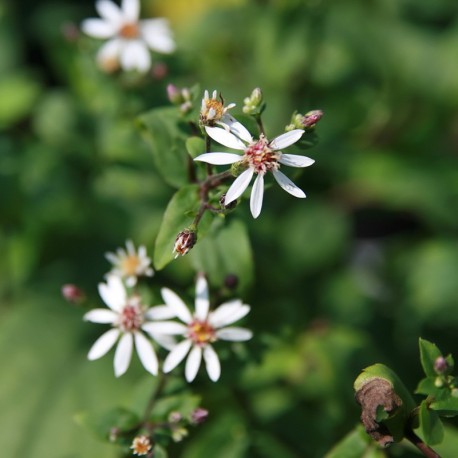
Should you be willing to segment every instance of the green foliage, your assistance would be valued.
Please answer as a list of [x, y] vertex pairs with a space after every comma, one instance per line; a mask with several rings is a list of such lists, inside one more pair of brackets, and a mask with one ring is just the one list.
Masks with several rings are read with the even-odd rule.
[[444, 437], [444, 428], [442, 422], [439, 417], [438, 413], [430, 409], [426, 401], [424, 401], [420, 404], [419, 411], [419, 430], [425, 442], [429, 445], [434, 445], [438, 444], [442, 442]]

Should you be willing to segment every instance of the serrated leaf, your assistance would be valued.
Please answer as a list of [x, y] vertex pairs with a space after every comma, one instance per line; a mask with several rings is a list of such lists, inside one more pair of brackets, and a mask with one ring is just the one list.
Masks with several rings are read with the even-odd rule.
[[193, 159], [199, 155], [202, 154], [206, 152], [205, 144], [205, 140], [200, 137], [193, 136], [195, 137], [191, 137], [186, 140], [186, 149], [189, 154]]
[[183, 129], [179, 128], [181, 120], [178, 111], [173, 107], [155, 109], [142, 115], [138, 119], [139, 123], [143, 130], [144, 135], [150, 145], [156, 167], [158, 171], [165, 181], [171, 185], [178, 188], [186, 184], [188, 175], [188, 162], [189, 158], [186, 153], [185, 144], [187, 137]]
[[434, 368], [434, 363], [438, 357], [442, 356], [441, 352], [435, 344], [428, 341], [424, 339], [420, 338], [419, 340], [420, 356], [421, 363], [424, 371], [427, 376], [437, 376], [436, 372]]
[[420, 405], [419, 412], [419, 419], [420, 423], [419, 428], [424, 441], [429, 445], [433, 445], [441, 443], [443, 439], [444, 435], [444, 428], [442, 423], [437, 412], [429, 409], [427, 404], [424, 400]]

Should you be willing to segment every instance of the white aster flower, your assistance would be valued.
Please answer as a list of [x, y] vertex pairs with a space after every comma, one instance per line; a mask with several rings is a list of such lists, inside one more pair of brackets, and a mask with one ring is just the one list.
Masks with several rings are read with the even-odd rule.
[[126, 244], [126, 249], [118, 248], [116, 254], [111, 252], [106, 253], [104, 257], [113, 264], [113, 268], [108, 275], [114, 275], [126, 280], [126, 285], [130, 287], [134, 286], [137, 282], [138, 277], [143, 276], [151, 277], [154, 273], [154, 272], [150, 265], [152, 260], [147, 255], [145, 246], [140, 246], [137, 252], [132, 241], [127, 239]]
[[252, 337], [252, 332], [248, 329], [237, 327], [226, 327], [247, 315], [250, 310], [250, 306], [245, 304], [240, 300], [234, 300], [222, 304], [215, 311], [209, 311], [208, 287], [207, 282], [203, 276], [199, 276], [196, 287], [195, 311], [193, 315], [182, 300], [172, 291], [166, 288], [161, 289], [161, 293], [166, 305], [184, 324], [173, 321], [156, 322], [145, 325], [145, 329], [149, 332], [172, 336], [181, 335], [185, 339], [172, 348], [164, 362], [163, 372], [167, 373], [172, 370], [188, 355], [185, 367], [185, 377], [188, 382], [193, 381], [197, 374], [203, 357], [208, 375], [212, 381], [218, 381], [221, 371], [219, 359], [212, 345], [216, 340], [237, 341], [246, 341]]
[[259, 216], [262, 207], [264, 188], [264, 176], [269, 170], [279, 185], [286, 191], [297, 198], [306, 198], [305, 193], [299, 188], [285, 175], [279, 170], [281, 165], [296, 167], [306, 167], [311, 165], [316, 161], [305, 156], [285, 154], [280, 151], [298, 141], [305, 134], [303, 130], [297, 129], [283, 134], [269, 141], [262, 134], [258, 140], [254, 140], [246, 128], [238, 122], [237, 131], [228, 132], [224, 129], [216, 127], [206, 127], [207, 134], [216, 141], [226, 147], [243, 151], [243, 155], [224, 152], [215, 152], [207, 153], [197, 156], [195, 160], [217, 165], [233, 164], [238, 162], [247, 167], [236, 179], [227, 191], [224, 204], [228, 205], [242, 195], [249, 185], [254, 174], [257, 174], [251, 193], [250, 204], [251, 213], [255, 219]]
[[91, 37], [109, 40], [100, 48], [96, 59], [102, 67], [107, 68], [118, 62], [124, 70], [131, 70], [135, 69], [141, 72], [146, 72], [151, 66], [151, 58], [148, 48], [156, 52], [168, 54], [175, 50], [175, 45], [167, 19], [159, 18], [144, 20], [139, 20], [140, 0], [122, 0], [120, 7], [110, 0], [98, 0], [95, 7], [102, 18], [92, 18], [84, 20], [82, 24], [82, 31]]
[[206, 126], [212, 126], [219, 125], [225, 129], [233, 131], [237, 133], [239, 124], [234, 117], [229, 114], [228, 110], [236, 106], [234, 102], [224, 107], [224, 101], [220, 93], [219, 99], [216, 89], [214, 90], [211, 98], [207, 89], [205, 90], [201, 105], [200, 116], [201, 125]]
[[[160, 306], [147, 309], [141, 302], [140, 297], [136, 295], [128, 297], [126, 290], [120, 278], [116, 276], [109, 276], [106, 283], [100, 283], [98, 287], [100, 295], [109, 309], [94, 309], [84, 315], [84, 320], [96, 323], [111, 324], [112, 328], [103, 334], [93, 345], [88, 354], [88, 360], [95, 360], [105, 355], [115, 344], [119, 340], [115, 353], [114, 362], [114, 370], [117, 378], [126, 372], [130, 363], [134, 344], [141, 362], [145, 369], [153, 375], [158, 375], [158, 362], [155, 352], [151, 343], [144, 334], [145, 328], [152, 320], [162, 320], [175, 316], [168, 307]], [[146, 331], [159, 343], [166, 348], [172, 348], [175, 342], [168, 336], [164, 336]]]

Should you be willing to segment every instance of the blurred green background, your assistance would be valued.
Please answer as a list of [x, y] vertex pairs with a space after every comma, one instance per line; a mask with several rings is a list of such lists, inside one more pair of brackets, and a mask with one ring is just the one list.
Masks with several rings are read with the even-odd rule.
[[[319, 145], [305, 152], [317, 162], [302, 174], [286, 171], [307, 194], [306, 201], [297, 200], [274, 187], [266, 191], [262, 215], [254, 222], [245, 201], [236, 212], [247, 224], [253, 247], [255, 271], [251, 285], [238, 292], [253, 309], [245, 324], [255, 331], [255, 339], [231, 354], [223, 354], [223, 377], [214, 385], [202, 373], [191, 387], [211, 413], [208, 422], [170, 450], [170, 457], [274, 458], [322, 457], [358, 423], [359, 411], [353, 397], [352, 382], [363, 367], [381, 361], [396, 371], [412, 391], [421, 377], [417, 343], [420, 336], [435, 342], [446, 353], [458, 353], [458, 3], [454, 0], [398, 0], [142, 1], [142, 16], [168, 16], [174, 30], [178, 51], [174, 56], [156, 57], [152, 72], [141, 81], [130, 75], [105, 75], [96, 68], [93, 57], [100, 43], [79, 35], [80, 20], [96, 16], [93, 1], [13, 1], [0, 3], [0, 414], [0, 455], [9, 458], [120, 457], [118, 448], [104, 443], [82, 425], [81, 417], [117, 406], [141, 405], [149, 380], [137, 361], [122, 378], [114, 380], [111, 354], [97, 362], [87, 363], [86, 353], [102, 329], [82, 323], [83, 308], [66, 303], [59, 294], [62, 284], [72, 282], [84, 288], [93, 306], [100, 306], [96, 285], [110, 268], [103, 255], [128, 239], [145, 244], [151, 254], [164, 210], [174, 191], [157, 175], [149, 149], [134, 122], [140, 113], [167, 103], [166, 84], [221, 90], [227, 102], [236, 102], [235, 117], [253, 88], [261, 86], [266, 101], [265, 124], [268, 136], [280, 135], [294, 110], [322, 109], [325, 114], [317, 129]], [[183, 258], [168, 266], [149, 282], [155, 289], [163, 285], [192, 293], [194, 274], [192, 259]], [[446, 457], [457, 456], [458, 423], [450, 421], [444, 444], [436, 449]], [[419, 457], [415, 451], [399, 444], [384, 452], [371, 452], [373, 456]]]

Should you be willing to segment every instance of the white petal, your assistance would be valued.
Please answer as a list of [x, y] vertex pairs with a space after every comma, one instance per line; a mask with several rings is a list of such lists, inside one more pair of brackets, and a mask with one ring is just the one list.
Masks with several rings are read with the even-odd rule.
[[105, 355], [113, 346], [118, 338], [120, 331], [117, 329], [111, 329], [100, 336], [93, 345], [90, 350], [88, 354], [88, 360], [95, 360]]
[[253, 169], [249, 168], [237, 177], [228, 190], [226, 194], [225, 201], [225, 205], [227, 205], [241, 196], [248, 186], [251, 180], [254, 173]]
[[148, 50], [144, 42], [139, 40], [128, 40], [130, 41], [125, 41], [122, 49], [120, 58], [122, 67], [126, 70], [136, 70], [143, 73], [147, 71], [151, 66], [151, 58]]
[[166, 335], [153, 333], [149, 333], [153, 340], [161, 346], [170, 351], [177, 345], [176, 339], [170, 335]]
[[264, 188], [264, 176], [260, 172], [255, 180], [251, 193], [250, 202], [250, 207], [252, 215], [255, 219], [258, 217], [260, 213], [262, 208]]
[[172, 309], [169, 307], [165, 305], [161, 305], [161, 306], [150, 307], [145, 314], [145, 317], [151, 320], [166, 320], [172, 318], [176, 316]]
[[239, 122], [232, 116], [226, 113], [220, 120], [227, 125], [232, 133], [244, 141], [244, 142], [249, 143], [253, 141], [253, 139], [249, 131]]
[[206, 126], [205, 129], [207, 133], [212, 139], [226, 147], [239, 150], [245, 150], [246, 146], [238, 137], [222, 128], [216, 127], [212, 127]]
[[107, 277], [107, 283], [99, 283], [98, 288], [99, 293], [106, 305], [115, 311], [120, 311], [126, 302], [126, 292], [123, 283], [119, 277], [111, 275]]
[[277, 137], [270, 142], [269, 146], [275, 150], [279, 150], [287, 147], [293, 144], [299, 140], [302, 136], [305, 130], [297, 129], [285, 133]]
[[[108, 41], [102, 45], [97, 54], [97, 61], [102, 64], [108, 61], [118, 61], [121, 49], [122, 40], [115, 38]], [[106, 253], [105, 256], [111, 263], [115, 265], [120, 262], [120, 258], [113, 253]]]
[[206, 365], [206, 369], [210, 379], [215, 382], [219, 379], [221, 372], [221, 368], [219, 359], [216, 353], [211, 345], [207, 345], [204, 349], [203, 354]]
[[232, 164], [238, 162], [243, 158], [241, 156], [233, 153], [217, 152], [212, 152], [210, 153], [205, 153], [198, 156], [193, 160], [200, 161], [215, 165], [221, 165]]
[[147, 371], [156, 376], [158, 372], [158, 362], [156, 354], [151, 344], [140, 331], [134, 334], [135, 338], [135, 344], [138, 355], [142, 364]]
[[126, 286], [130, 287], [130, 288], [135, 286], [137, 283], [137, 277], [135, 276], [130, 276], [126, 278], [125, 283], [126, 281]]
[[274, 177], [280, 186], [286, 191], [292, 195], [299, 198], [305, 198], [306, 196], [304, 192], [299, 188], [287, 177], [281, 172], [279, 171], [274, 171], [272, 172], [274, 176]]
[[229, 341], [245, 341], [251, 339], [253, 334], [250, 330], [244, 328], [232, 327], [221, 329], [216, 332], [216, 337], [219, 339]]
[[202, 348], [198, 346], [194, 346], [190, 352], [187, 359], [185, 367], [185, 377], [188, 382], [192, 382], [195, 378], [199, 369], [201, 363], [202, 355]]
[[209, 300], [208, 285], [206, 280], [203, 275], [199, 275], [197, 280], [196, 287], [195, 310], [195, 317], [200, 320], [204, 320], [207, 318], [209, 307]]
[[183, 335], [187, 332], [187, 327], [183, 324], [172, 321], [164, 321], [162, 322], [156, 322], [146, 323], [141, 327], [147, 332], [153, 334], [162, 334], [179, 335]]
[[91, 18], [83, 21], [81, 25], [81, 28], [84, 33], [92, 37], [97, 38], [104, 39], [112, 37], [116, 34], [117, 30], [112, 24], [104, 20], [95, 18]]
[[122, 21], [122, 13], [119, 7], [113, 2], [109, 0], [98, 0], [95, 5], [96, 9], [100, 16], [115, 27], [117, 28], [121, 25]]
[[152, 50], [161, 53], [168, 54], [174, 52], [176, 48], [176, 46], [167, 22], [162, 19], [153, 19], [151, 20], [146, 20], [140, 21], [140, 27], [142, 38]]
[[115, 376], [118, 377], [124, 374], [127, 370], [129, 366], [131, 360], [133, 345], [133, 339], [132, 334], [126, 332], [121, 338], [117, 346], [114, 359], [114, 366]]
[[177, 365], [178, 366], [187, 354], [192, 344], [191, 340], [184, 340], [174, 347], [167, 356], [164, 362], [163, 367], [163, 373], [167, 373], [174, 369]]
[[161, 288], [161, 294], [164, 301], [167, 306], [170, 307], [178, 318], [185, 323], [188, 323], [192, 321], [192, 317], [190, 312], [186, 305], [176, 293], [167, 288]]
[[140, 1], [138, 0], [122, 0], [122, 2], [121, 6], [125, 20], [129, 22], [135, 22], [138, 20], [140, 12]]
[[111, 310], [103, 309], [95, 309], [86, 313], [83, 318], [84, 320], [96, 323], [112, 324], [116, 321], [119, 315], [115, 312]]
[[314, 160], [308, 157], [304, 156], [287, 154], [281, 154], [281, 158], [277, 161], [285, 165], [295, 167], [307, 167], [311, 165], [315, 162]]
[[216, 328], [220, 328], [227, 325], [235, 322], [246, 316], [250, 310], [250, 306], [242, 303], [240, 300], [236, 300], [221, 305], [214, 311], [210, 313], [209, 318], [209, 323]]

